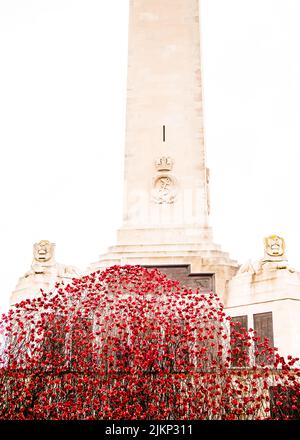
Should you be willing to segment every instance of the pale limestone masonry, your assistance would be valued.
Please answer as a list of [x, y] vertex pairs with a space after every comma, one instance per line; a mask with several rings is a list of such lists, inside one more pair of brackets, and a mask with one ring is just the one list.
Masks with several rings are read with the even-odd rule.
[[275, 236], [270, 236], [265, 239], [265, 253], [263, 258], [257, 262], [253, 263], [248, 263], [242, 267], [236, 276], [228, 283], [225, 304], [226, 313], [233, 317], [244, 316], [246, 315], [248, 319], [248, 328], [254, 328], [253, 315], [272, 311], [274, 341], [274, 345], [279, 348], [280, 354], [284, 356], [290, 355], [300, 358], [300, 273], [289, 267], [287, 258], [285, 254], [285, 244], [282, 238]]
[[29, 271], [19, 279], [17, 285], [10, 298], [10, 304], [12, 305], [29, 298], [35, 298], [41, 294], [41, 289], [46, 292], [48, 292], [52, 290], [57, 282], [63, 282], [67, 284], [71, 282], [72, 278], [78, 278], [82, 274], [76, 267], [63, 265], [56, 262], [55, 257], [55, 244], [43, 239], [40, 243], [35, 243], [33, 247], [33, 259], [31, 267]]
[[248, 327], [253, 329], [253, 315], [261, 313], [272, 312], [273, 318], [274, 344], [279, 350], [280, 354], [285, 356], [292, 355], [300, 358], [300, 273], [290, 273], [287, 269], [269, 272], [263, 272], [259, 274], [245, 274], [235, 277], [229, 282], [227, 299], [225, 303], [226, 312], [231, 316], [240, 316], [247, 315], [248, 319]]
[[[88, 268], [88, 273], [114, 265], [128, 264], [161, 267], [166, 274], [170, 270], [187, 280], [189, 286], [212, 286], [224, 303], [228, 314], [234, 317], [248, 315], [248, 328], [253, 327], [253, 315], [272, 311], [274, 343], [282, 354], [300, 356], [300, 274], [289, 267], [285, 253], [284, 240], [276, 236], [266, 238], [264, 258], [255, 263], [247, 263], [241, 267], [214, 243], [208, 219], [210, 207], [209, 192], [209, 171], [206, 164], [203, 123], [199, 20], [199, 0], [130, 0], [128, 80], [123, 223], [117, 235], [116, 245], [109, 248], [107, 253]], [[19, 282], [11, 297], [11, 304], [38, 295], [40, 288], [49, 291], [57, 281], [67, 281], [81, 274], [75, 269], [57, 264], [54, 257], [54, 247], [48, 242], [42, 242], [34, 251], [34, 259], [31, 269]]]
[[117, 264], [167, 265], [190, 264], [192, 273], [215, 273], [215, 290], [224, 298], [226, 282], [236, 273], [238, 266], [218, 245], [214, 244], [208, 221], [209, 209], [209, 172], [206, 166], [203, 126], [201, 63], [200, 55], [199, 0], [131, 0], [130, 5], [127, 118], [124, 191], [124, 211], [122, 228], [118, 231], [117, 245], [109, 248], [108, 253], [101, 256], [99, 261], [90, 266], [91, 271]]

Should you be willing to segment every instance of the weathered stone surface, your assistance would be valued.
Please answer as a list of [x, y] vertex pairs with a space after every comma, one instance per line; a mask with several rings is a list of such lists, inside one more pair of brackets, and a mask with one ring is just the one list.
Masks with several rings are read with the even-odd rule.
[[39, 295], [41, 289], [46, 292], [51, 290], [57, 282], [63, 282], [67, 283], [71, 281], [71, 279], [79, 277], [82, 273], [76, 267], [63, 265], [56, 262], [55, 257], [55, 244], [43, 239], [40, 243], [35, 243], [33, 247], [33, 259], [31, 268], [24, 276], [20, 278], [15, 289], [12, 294], [10, 300], [10, 304], [12, 305], [24, 299], [33, 298]]
[[201, 292], [206, 292], [215, 291], [215, 273], [209, 273], [206, 274], [202, 273], [199, 274], [195, 273], [191, 274], [191, 267], [188, 265], [172, 265], [168, 266], [145, 266], [150, 269], [154, 267], [161, 272], [167, 275], [168, 279], [175, 280], [179, 281], [182, 286], [189, 288], [194, 290], [199, 288]]
[[[240, 316], [247, 315], [249, 328], [253, 326], [253, 314], [272, 312], [273, 318], [274, 344], [282, 355], [292, 355], [300, 358], [300, 274], [289, 268], [288, 262], [285, 252], [285, 247], [284, 240], [280, 238], [279, 248], [276, 247], [276, 256], [269, 247], [269, 241], [265, 238], [265, 256], [260, 260], [252, 264], [248, 262], [228, 284], [225, 299], [225, 304], [226, 312], [232, 316]], [[279, 250], [279, 256], [277, 250]]]
[[242, 265], [237, 274], [238, 276], [246, 273], [251, 274], [255, 274], [263, 272], [275, 271], [285, 269], [292, 273], [296, 271], [289, 266], [287, 258], [285, 254], [285, 249], [286, 247], [284, 239], [276, 235], [272, 235], [264, 238], [264, 257], [260, 260], [253, 263], [249, 261]]
[[198, 0], [151, 0], [131, 0], [130, 5], [128, 82], [125, 172], [124, 222], [119, 237], [120, 243], [128, 242], [126, 236], [132, 228], [139, 231], [144, 230], [151, 242], [161, 243], [161, 227], [174, 228], [172, 241], [176, 241], [176, 227], [194, 230], [197, 236], [199, 228], [208, 227], [208, 181], [206, 165], [203, 130], [202, 89], [200, 58], [199, 9]]
[[124, 202], [123, 224], [117, 235], [117, 245], [109, 249], [107, 254], [101, 256], [99, 261], [91, 265], [89, 271], [117, 264], [134, 264], [156, 266], [172, 266], [189, 265], [192, 273], [215, 274], [215, 286], [220, 296], [224, 296], [226, 282], [236, 273], [238, 265], [213, 242], [212, 231], [208, 224], [209, 206], [209, 170], [207, 169], [203, 130], [202, 91], [199, 21], [199, 0], [131, 0], [130, 6], [127, 121], [125, 161]]

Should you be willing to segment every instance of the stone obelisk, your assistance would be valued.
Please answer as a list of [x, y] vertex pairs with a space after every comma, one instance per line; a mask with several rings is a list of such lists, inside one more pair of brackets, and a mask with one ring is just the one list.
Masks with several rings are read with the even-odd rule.
[[156, 244], [180, 242], [193, 242], [210, 238], [211, 234], [208, 228], [208, 192], [207, 188], [208, 174], [206, 169], [203, 130], [202, 93], [200, 62], [200, 47], [198, 1], [194, 0], [133, 0], [131, 4], [129, 34], [129, 52], [125, 178], [124, 223], [119, 235], [119, 243], [142, 243]]
[[236, 272], [237, 264], [213, 242], [211, 229], [208, 224], [209, 208], [209, 172], [206, 166], [203, 123], [201, 61], [200, 55], [199, 0], [130, 0], [126, 146], [125, 154], [124, 207], [123, 225], [118, 232], [117, 246], [110, 248], [107, 254], [100, 257], [100, 262], [92, 264], [90, 271], [116, 264], [138, 264], [148, 266], [159, 266], [171, 276], [177, 277], [190, 286], [197, 280], [199, 286], [216, 289], [221, 296], [225, 290], [225, 284]]

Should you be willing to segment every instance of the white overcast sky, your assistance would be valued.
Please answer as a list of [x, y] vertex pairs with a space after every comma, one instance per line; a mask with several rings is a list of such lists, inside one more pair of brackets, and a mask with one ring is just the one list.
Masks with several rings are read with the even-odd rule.
[[[0, 234], [1, 308], [5, 307], [18, 278], [30, 268], [33, 242], [48, 239], [56, 243], [56, 257], [59, 262], [85, 268], [110, 246], [116, 243], [116, 229], [121, 226], [127, 64], [128, 0], [0, 0], [0, 183], [1, 199]], [[290, 263], [300, 270], [300, 216], [299, 201], [300, 165], [300, 0], [201, 0], [201, 22], [205, 120], [208, 164], [211, 170], [212, 225], [216, 242], [241, 263], [248, 259], [259, 259], [263, 253], [262, 237], [274, 233], [285, 236]]]

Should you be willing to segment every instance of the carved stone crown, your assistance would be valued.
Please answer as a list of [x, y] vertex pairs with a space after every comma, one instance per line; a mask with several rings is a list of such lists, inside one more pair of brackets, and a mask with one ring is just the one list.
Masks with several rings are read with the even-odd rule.
[[159, 159], [157, 159], [155, 164], [157, 171], [165, 172], [166, 171], [171, 171], [174, 163], [172, 158], [163, 156]]

